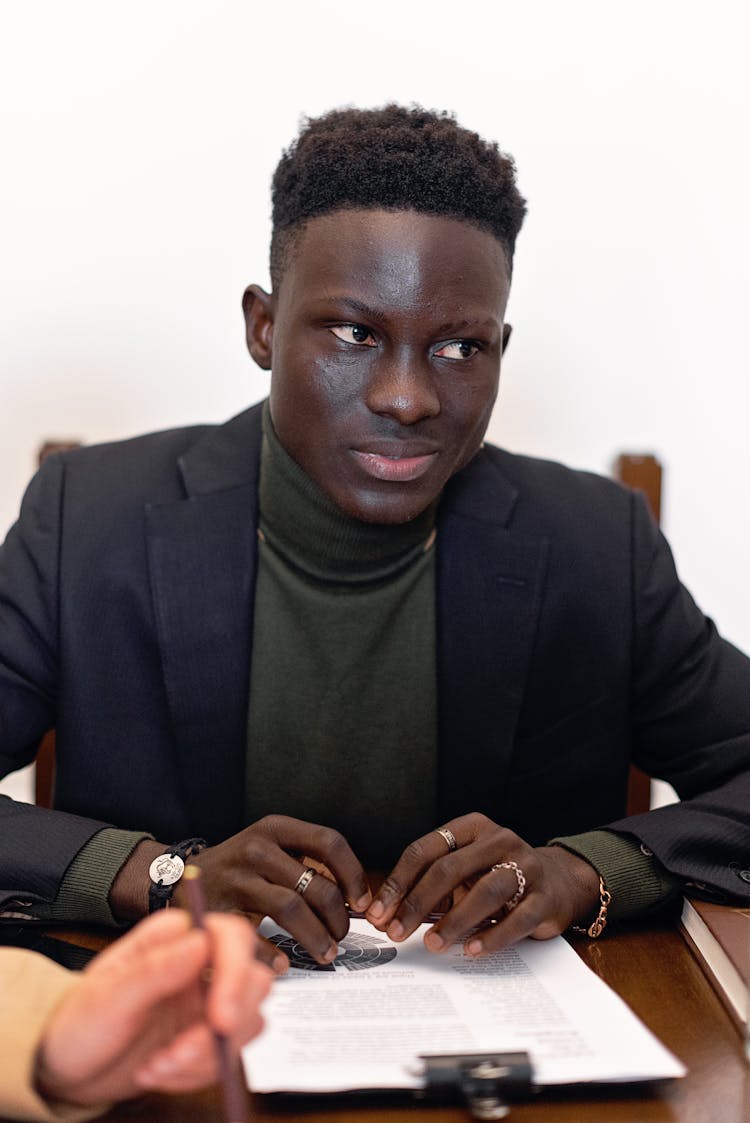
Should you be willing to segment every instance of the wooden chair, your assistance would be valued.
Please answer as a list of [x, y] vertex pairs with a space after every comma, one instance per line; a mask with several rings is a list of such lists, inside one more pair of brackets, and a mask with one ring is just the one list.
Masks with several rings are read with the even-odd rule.
[[[658, 524], [661, 514], [662, 466], [655, 456], [648, 454], [633, 454], [623, 453], [615, 460], [614, 475], [620, 482], [643, 492]], [[651, 781], [647, 774], [633, 765], [630, 770], [627, 807], [628, 814], [634, 814], [649, 810], [651, 798]]]
[[41, 742], [35, 761], [34, 785], [35, 793], [35, 803], [39, 806], [51, 808], [53, 804], [55, 769], [55, 733], [53, 729], [46, 733]]
[[[53, 729], [46, 733], [41, 742], [35, 761], [35, 803], [40, 806], [51, 808], [53, 802], [55, 770], [55, 733]], [[43, 443], [38, 452], [38, 467], [51, 454], [79, 447], [82, 442], [75, 440], [49, 439]]]
[[[662, 467], [654, 455], [623, 453], [617, 459], [614, 472], [615, 478], [626, 485], [642, 489], [658, 523], [660, 518], [661, 502]], [[55, 730], [50, 730], [43, 739], [36, 759], [35, 780], [35, 801], [38, 806], [51, 807], [53, 802], [55, 763]], [[638, 768], [632, 765], [630, 772], [627, 809], [629, 814], [635, 814], [650, 809], [651, 779]], [[81, 442], [73, 441], [47, 440], [39, 450], [39, 465], [49, 454], [81, 446]]]

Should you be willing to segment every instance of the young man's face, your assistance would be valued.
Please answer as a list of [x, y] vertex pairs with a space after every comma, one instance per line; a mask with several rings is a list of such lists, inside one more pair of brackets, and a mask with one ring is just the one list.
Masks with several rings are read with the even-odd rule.
[[480, 447], [497, 393], [509, 283], [505, 252], [495, 237], [463, 221], [406, 211], [344, 210], [310, 220], [292, 251], [278, 290], [270, 298], [253, 285], [245, 295], [249, 350], [262, 367], [272, 366], [270, 405], [275, 428], [283, 447], [344, 513], [367, 522], [402, 523], [415, 517], [437, 498], [448, 479], [471, 459]]

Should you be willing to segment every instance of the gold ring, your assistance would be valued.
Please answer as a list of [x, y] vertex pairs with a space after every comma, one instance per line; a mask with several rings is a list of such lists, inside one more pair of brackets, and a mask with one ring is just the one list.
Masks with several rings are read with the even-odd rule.
[[317, 871], [311, 868], [306, 868], [298, 879], [294, 887], [294, 891], [301, 895], [304, 895]]
[[515, 861], [506, 861], [492, 866], [490, 872], [507, 869], [514, 871], [517, 881], [517, 886], [516, 891], [510, 899], [506, 902], [504, 907], [507, 914], [516, 907], [524, 895], [526, 886], [526, 879], [522, 870]]
[[436, 828], [436, 832], [444, 839], [448, 846], [449, 852], [455, 851], [458, 847], [456, 839], [452, 831], [446, 827], [442, 827], [440, 828]]

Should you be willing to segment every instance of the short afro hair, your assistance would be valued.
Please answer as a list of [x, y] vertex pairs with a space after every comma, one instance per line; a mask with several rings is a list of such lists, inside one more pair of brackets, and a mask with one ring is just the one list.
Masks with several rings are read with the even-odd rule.
[[510, 272], [516, 240], [526, 212], [526, 202], [517, 188], [515, 162], [495, 145], [457, 124], [453, 114], [391, 104], [379, 109], [338, 108], [319, 117], [305, 119], [298, 137], [283, 154], [272, 179], [273, 231], [271, 245], [271, 276], [274, 287], [278, 287], [295, 236], [310, 218], [342, 209], [380, 209], [411, 210], [465, 220], [490, 232], [503, 244]]

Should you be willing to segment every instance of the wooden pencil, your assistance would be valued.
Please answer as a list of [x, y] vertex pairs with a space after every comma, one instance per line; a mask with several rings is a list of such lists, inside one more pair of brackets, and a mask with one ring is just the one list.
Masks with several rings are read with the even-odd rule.
[[[226, 1123], [248, 1123], [247, 1096], [237, 1063], [232, 1059], [229, 1042], [226, 1036], [218, 1032], [214, 1034], [224, 1101]], [[201, 881], [201, 874], [197, 866], [190, 864], [185, 869], [182, 880], [190, 914], [194, 927], [205, 930], [205, 904]]]

